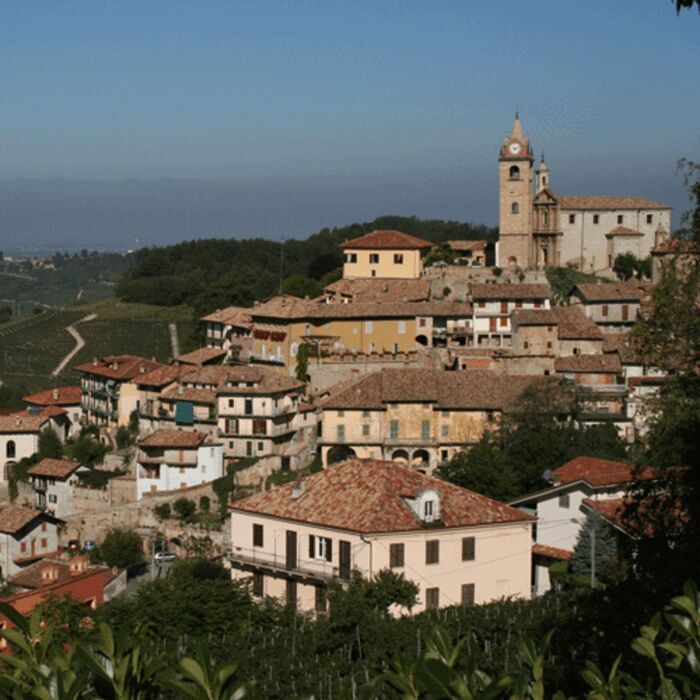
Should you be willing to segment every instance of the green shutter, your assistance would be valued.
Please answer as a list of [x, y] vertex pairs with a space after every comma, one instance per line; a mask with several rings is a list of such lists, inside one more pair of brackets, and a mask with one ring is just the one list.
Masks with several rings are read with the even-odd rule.
[[193, 404], [189, 402], [178, 401], [176, 404], [175, 419], [176, 424], [192, 425], [194, 422], [194, 417]]

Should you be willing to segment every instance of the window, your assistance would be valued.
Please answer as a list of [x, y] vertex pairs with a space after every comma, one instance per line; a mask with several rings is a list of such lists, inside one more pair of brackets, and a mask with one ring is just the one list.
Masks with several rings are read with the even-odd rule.
[[244, 411], [245, 415], [252, 415], [253, 413], [253, 400], [249, 398], [246, 398], [244, 402]]
[[404, 258], [403, 254], [394, 254], [393, 258], [394, 260], [394, 264], [403, 264], [404, 260]]
[[399, 321], [397, 325], [397, 330], [398, 334], [405, 334], [406, 332], [406, 322], [404, 321]]
[[549, 341], [547, 343], [547, 349], [552, 349], [552, 343], [553, 342]]
[[475, 537], [462, 537], [462, 561], [475, 561]]
[[265, 447], [263, 442], [258, 442], [257, 445], [258, 452], [263, 452], [265, 448]]
[[445, 438], [449, 437], [449, 425], [443, 425], [442, 428], [442, 437], [446, 437]]
[[264, 575], [260, 573], [254, 573], [253, 578], [252, 592], [254, 596], [258, 597], [262, 597], [264, 594]]
[[48, 496], [48, 502], [52, 504], [56, 504], [57, 502], [57, 496], [52, 494]]
[[593, 224], [595, 224], [595, 225], [599, 224], [600, 217], [598, 214], [594, 214], [596, 215], [593, 215]]
[[246, 456], [251, 457], [253, 456], [253, 444], [251, 441], [247, 441], [246, 444]]
[[426, 564], [435, 564], [439, 563], [439, 540], [430, 540], [426, 542]]
[[430, 438], [430, 420], [423, 420], [421, 423], [421, 437], [423, 441], [428, 441]]
[[448, 450], [442, 450], [441, 453], [441, 459], [443, 462], [447, 462], [449, 458], [449, 454]]
[[46, 549], [47, 547], [47, 538], [41, 538], [40, 542], [40, 546], [42, 549]]
[[503, 316], [505, 317], [500, 317], [499, 322], [500, 327], [506, 327], [508, 324], [508, 317], [507, 317]]
[[485, 301], [479, 301], [478, 303], [478, 307], [481, 308], [485, 308]]
[[13, 440], [9, 440], [6, 445], [6, 458], [11, 458], [9, 459], [15, 458], [16, 454], [16, 445]]
[[344, 441], [345, 439], [345, 426], [343, 425], [338, 425], [337, 428], [337, 441]]
[[368, 410], [363, 410], [362, 413], [362, 417], [365, 418], [369, 418], [370, 416], [370, 411]]
[[344, 417], [344, 409], [343, 411], [342, 409], [337, 411], [337, 416], [340, 418]]
[[373, 332], [373, 322], [371, 321], [365, 321], [365, 329], [364, 327], [365, 333], [369, 334]]
[[419, 321], [419, 327], [422, 327], [420, 328], [426, 327], [426, 319], [424, 318], [420, 318]]
[[475, 603], [475, 584], [471, 583], [467, 584], [463, 584], [461, 591], [461, 602], [463, 606], [473, 606]]
[[355, 253], [346, 253], [345, 258], [345, 262], [348, 263], [356, 263], [357, 261], [357, 254]]
[[439, 608], [439, 588], [427, 588], [426, 591], [426, 610], [433, 610]]
[[369, 256], [369, 260], [370, 264], [378, 264], [379, 262], [379, 254], [377, 253], [371, 253]]
[[362, 434], [365, 438], [366, 437], [370, 435], [370, 425], [368, 424], [363, 424], [362, 429]]
[[395, 543], [390, 545], [390, 568], [400, 568], [404, 566], [404, 555], [405, 555], [403, 543]]
[[47, 524], [46, 522], [42, 522], [41, 525], [41, 532], [46, 532], [47, 530]]
[[309, 559], [319, 559], [331, 562], [332, 560], [332, 541], [330, 538], [318, 536], [309, 535]]
[[519, 205], [517, 202], [513, 202], [511, 206], [511, 213], [514, 214], [519, 214]]
[[617, 218], [617, 222], [619, 225], [623, 224], [624, 220], [624, 216], [622, 215], [618, 215]]
[[393, 343], [392, 346], [392, 354], [397, 354], [399, 350], [399, 348], [398, 343]]
[[510, 179], [519, 179], [520, 177], [520, 171], [519, 167], [514, 165], [510, 167], [509, 174]]
[[575, 220], [576, 218], [575, 214], [570, 214], [569, 217], [569, 224], [575, 224]]
[[325, 612], [327, 604], [326, 591], [326, 587], [320, 584], [315, 586], [315, 610], [318, 612]]
[[399, 420], [390, 420], [390, 435], [391, 439], [397, 439], [399, 436]]
[[501, 301], [500, 304], [500, 312], [503, 314], [508, 313], [508, 302], [506, 301]]
[[570, 494], [564, 493], [559, 495], [558, 503], [560, 508], [567, 509], [570, 507]]
[[297, 602], [297, 585], [296, 581], [290, 580], [286, 580], [286, 601], [287, 605], [293, 608], [296, 608]]
[[528, 341], [524, 341], [523, 345], [524, 349], [528, 349], [529, 347], [529, 343]]
[[[518, 299], [515, 303], [515, 308], [517, 308], [519, 309], [523, 307], [523, 301], [522, 299]], [[507, 307], [506, 310], [507, 312]]]
[[253, 547], [264, 547], [264, 529], [262, 524], [253, 524]]
[[26, 553], [26, 551], [27, 547], [26, 542], [22, 542], [20, 547], [21, 553]]
[[602, 305], [602, 316], [607, 317], [608, 315], [608, 305]]
[[646, 217], [646, 223], [648, 224], [652, 224], [653, 220], [653, 216], [651, 214], [647, 214]]

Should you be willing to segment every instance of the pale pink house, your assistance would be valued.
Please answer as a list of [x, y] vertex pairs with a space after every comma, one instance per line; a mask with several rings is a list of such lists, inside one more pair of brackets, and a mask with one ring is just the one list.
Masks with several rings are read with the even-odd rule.
[[276, 597], [305, 610], [326, 608], [326, 586], [331, 579], [348, 580], [354, 570], [369, 578], [386, 569], [401, 573], [420, 587], [416, 611], [447, 606], [479, 604], [503, 597], [529, 598], [533, 517], [501, 503], [393, 462], [353, 459], [309, 476], [297, 482], [238, 501], [231, 506], [232, 548], [228, 556], [234, 579], [252, 578], [253, 595]]

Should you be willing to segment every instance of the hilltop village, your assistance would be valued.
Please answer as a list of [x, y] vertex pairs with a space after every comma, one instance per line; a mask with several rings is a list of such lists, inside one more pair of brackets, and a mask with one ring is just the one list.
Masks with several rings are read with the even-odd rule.
[[[415, 584], [418, 594], [414, 611], [544, 595], [558, 585], [553, 575], [568, 568], [593, 513], [600, 518], [613, 540], [628, 536], [619, 516], [629, 487], [655, 474], [635, 471], [626, 461], [579, 453], [541, 474], [516, 479], [500, 500], [463, 486], [454, 467], [541, 398], [555, 396], [557, 419], [584, 434], [605, 435], [623, 450], [643, 440], [648, 428], [645, 406], [667, 379], [666, 373], [643, 358], [630, 335], [667, 263], [679, 253], [677, 240], [670, 237], [671, 208], [640, 197], [559, 195], [544, 158], [533, 171], [533, 151], [517, 117], [499, 152], [499, 242], [454, 240], [447, 244], [452, 263], [437, 260], [432, 242], [397, 230], [379, 230], [342, 243], [343, 275], [314, 299], [281, 294], [249, 307], [226, 307], [202, 316], [206, 345], [166, 362], [125, 354], [98, 357], [75, 366], [79, 384], [50, 388], [24, 397], [25, 409], [0, 415], [0, 582], [12, 587], [5, 599], [23, 613], [50, 595], [66, 594], [96, 607], [126, 590], [126, 572], [89, 557], [112, 532], [134, 532], [155, 565], [196, 554], [222, 561], [232, 579], [248, 582], [255, 598], [273, 597], [303, 611], [325, 611], [329, 583], [393, 571]], [[551, 266], [574, 269], [592, 276], [563, 298], [550, 287], [546, 273]], [[612, 267], [625, 254], [652, 261], [650, 279], [619, 280]]]

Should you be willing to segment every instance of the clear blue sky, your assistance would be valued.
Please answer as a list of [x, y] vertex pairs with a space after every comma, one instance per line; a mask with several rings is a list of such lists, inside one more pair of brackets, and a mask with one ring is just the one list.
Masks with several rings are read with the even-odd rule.
[[[640, 194], [684, 207], [684, 196], [674, 163], [683, 156], [700, 160], [700, 16], [695, 10], [677, 16], [670, 0], [407, 2], [178, 2], [73, 2], [6, 0], [0, 9], [0, 238], [28, 235], [39, 244], [81, 243], [86, 222], [116, 244], [138, 236], [143, 243], [206, 235], [304, 235], [319, 228], [395, 213], [496, 223], [496, 153], [517, 106], [536, 150], [545, 147], [555, 190], [571, 194]], [[113, 181], [142, 180], [143, 202], [133, 202]], [[108, 182], [30, 183], [16, 180], [52, 178]], [[174, 221], [160, 210], [177, 208]], [[158, 177], [200, 182], [162, 182]]]

